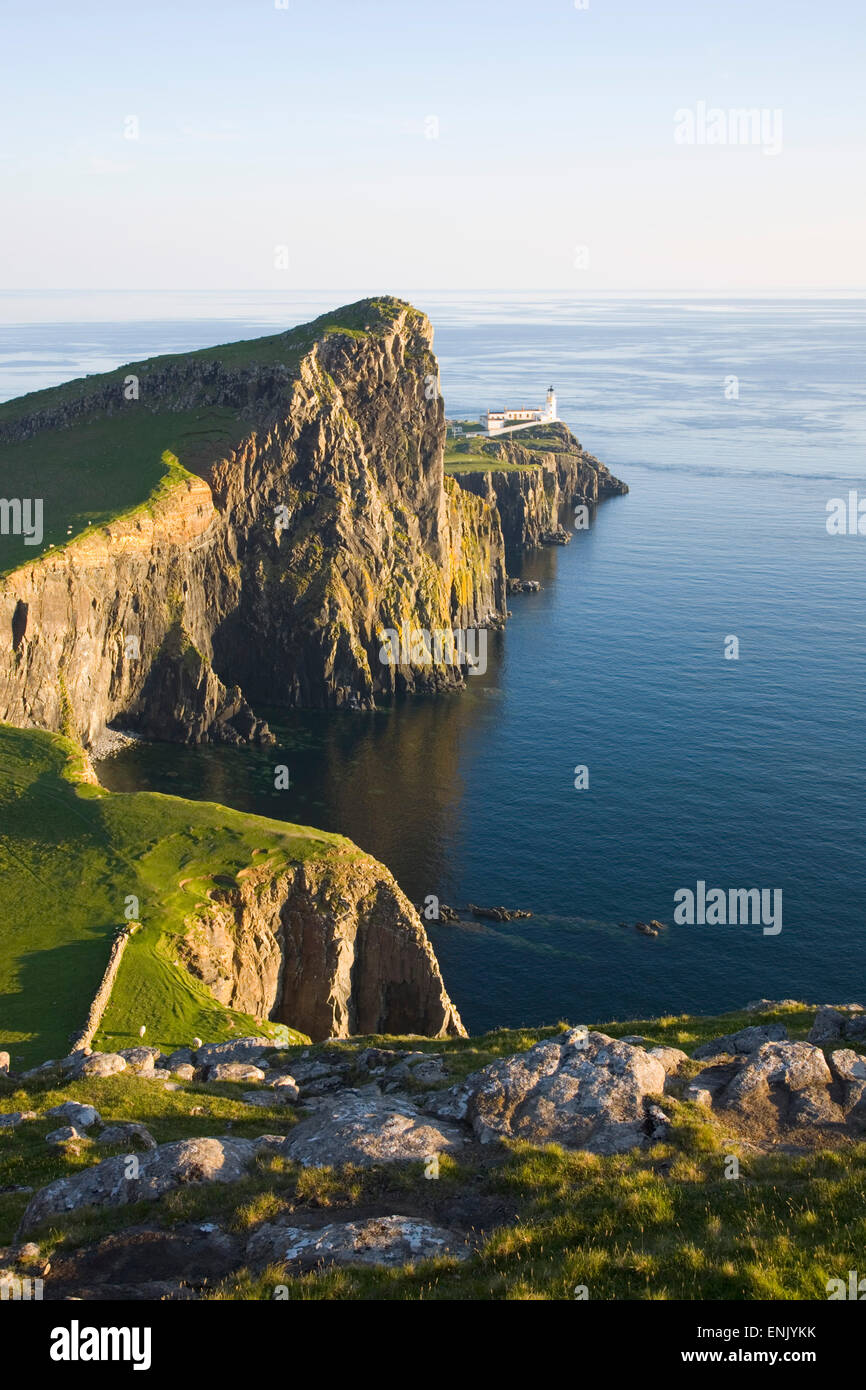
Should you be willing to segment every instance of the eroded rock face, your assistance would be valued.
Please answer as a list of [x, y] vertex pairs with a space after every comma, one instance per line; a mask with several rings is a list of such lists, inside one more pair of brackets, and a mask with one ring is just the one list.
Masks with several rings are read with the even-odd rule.
[[141, 1201], [155, 1200], [178, 1187], [191, 1183], [232, 1182], [244, 1176], [256, 1149], [252, 1141], [239, 1139], [196, 1138], [162, 1145], [138, 1157], [138, 1177], [128, 1177], [127, 1155], [107, 1159], [70, 1177], [57, 1180], [39, 1191], [31, 1200], [22, 1219], [21, 1232], [29, 1232], [52, 1217], [90, 1207], [118, 1207]]
[[[446, 992], [439, 967], [419, 916], [387, 870], [373, 859], [349, 850], [310, 860], [278, 875], [250, 868], [236, 888], [215, 890], [178, 949], [184, 964], [205, 983], [220, 1002], [257, 1017], [286, 1023], [317, 1040], [363, 1033], [420, 1033], [430, 1036], [464, 1035], [463, 1025]], [[198, 1064], [217, 1059], [216, 1049], [200, 1049]]]
[[443, 1256], [465, 1260], [470, 1252], [463, 1239], [452, 1232], [415, 1217], [391, 1215], [361, 1221], [330, 1224], [318, 1230], [271, 1224], [262, 1225], [248, 1240], [245, 1257], [253, 1267], [274, 1263], [295, 1266], [295, 1273], [331, 1266], [401, 1266]]
[[[444, 477], [443, 401], [427, 389], [438, 376], [429, 321], [405, 303], [384, 301], [367, 305], [367, 330], [348, 334], [312, 328], [308, 345], [294, 365], [233, 367], [208, 360], [141, 364], [141, 399], [125, 410], [180, 412], [209, 404], [232, 408], [241, 438], [231, 447], [201, 442], [185, 461], [197, 476], [174, 486], [159, 501], [18, 569], [0, 583], [0, 630], [9, 637], [0, 659], [0, 720], [74, 734], [88, 747], [114, 718], [153, 737], [190, 742], [268, 738], [248, 703], [371, 708], [377, 694], [462, 685], [464, 667], [386, 664], [380, 661], [381, 631], [408, 623], [429, 631], [501, 624], [505, 611], [504, 545], [497, 511]], [[115, 379], [90, 383], [75, 402], [16, 421], [10, 439], [125, 409]], [[296, 339], [286, 340], [287, 360], [297, 354]]]
[[451, 1113], [470, 1122], [476, 1136], [483, 1142], [499, 1137], [519, 1138], [536, 1143], [558, 1142], [566, 1147], [598, 1153], [618, 1153], [645, 1143], [652, 1136], [646, 1098], [664, 1091], [665, 1070], [661, 1062], [644, 1051], [599, 1033], [572, 1030], [561, 1037], [543, 1041], [525, 1053], [492, 1063], [431, 1103], [439, 1115]]
[[313, 1115], [297, 1124], [280, 1147], [284, 1154], [306, 1166], [322, 1166], [349, 1163], [366, 1166], [377, 1163], [421, 1160], [458, 1149], [464, 1143], [464, 1136], [457, 1128], [424, 1115], [405, 1097], [382, 1096], [374, 1085], [361, 1091], [347, 1090], [336, 1096], [320, 1099]]
[[[490, 470], [455, 475], [461, 487], [484, 499], [499, 512], [509, 563], [524, 549], [569, 539], [569, 533], [559, 534], [562, 510], [580, 500], [592, 505], [606, 497], [628, 492], [627, 486], [613, 476], [601, 462], [583, 449], [565, 424], [555, 421], [546, 430], [556, 442], [556, 449], [549, 452], [532, 452], [522, 445], [518, 435], [498, 441], [493, 449]], [[497, 469], [496, 457], [511, 465], [518, 465], [520, 471]]]

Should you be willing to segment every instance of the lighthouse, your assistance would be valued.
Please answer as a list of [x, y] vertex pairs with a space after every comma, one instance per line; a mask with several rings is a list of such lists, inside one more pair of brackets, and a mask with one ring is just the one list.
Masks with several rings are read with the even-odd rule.
[[546, 421], [556, 421], [557, 417], [557, 402], [554, 387], [550, 385], [547, 392], [543, 419]]

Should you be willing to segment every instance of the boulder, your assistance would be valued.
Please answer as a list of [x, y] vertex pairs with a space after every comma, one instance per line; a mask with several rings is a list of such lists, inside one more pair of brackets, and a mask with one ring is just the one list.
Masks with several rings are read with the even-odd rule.
[[142, 1123], [129, 1121], [111, 1124], [104, 1129], [97, 1139], [97, 1143], [104, 1146], [127, 1145], [132, 1149], [139, 1147], [149, 1150], [155, 1149], [158, 1145], [150, 1132]]
[[788, 1036], [787, 1030], [783, 1024], [770, 1024], [749, 1026], [735, 1033], [722, 1036], [702, 1045], [693, 1051], [692, 1058], [699, 1060], [723, 1053], [734, 1054], [750, 1054], [755, 1052], [766, 1042], [787, 1040]]
[[822, 1007], [818, 1012], [808, 1035], [808, 1041], [813, 1044], [841, 1039], [846, 1021], [845, 1015], [830, 1007]]
[[31, 1231], [45, 1221], [86, 1208], [114, 1208], [141, 1201], [152, 1201], [181, 1186], [211, 1182], [228, 1183], [243, 1178], [256, 1149], [252, 1141], [235, 1138], [197, 1138], [164, 1144], [138, 1158], [137, 1177], [128, 1177], [129, 1159], [124, 1154], [109, 1158], [80, 1172], [53, 1182], [35, 1194], [25, 1211], [21, 1225], [22, 1234]]
[[649, 1055], [657, 1059], [662, 1065], [667, 1076], [675, 1075], [683, 1064], [690, 1060], [687, 1053], [677, 1048], [665, 1046], [658, 1046], [649, 1050]]
[[196, 1073], [196, 1069], [191, 1063], [180, 1063], [171, 1068], [172, 1074], [181, 1080], [191, 1081], [195, 1079]]
[[0, 1129], [5, 1129], [16, 1128], [23, 1122], [37, 1118], [36, 1112], [30, 1111], [26, 1112], [17, 1111], [13, 1112], [0, 1113]]
[[451, 1093], [458, 1111], [465, 1105], [465, 1116], [482, 1143], [498, 1137], [517, 1138], [540, 1144], [555, 1142], [566, 1147], [604, 1154], [622, 1152], [645, 1143], [650, 1133], [646, 1104], [647, 1097], [664, 1092], [665, 1072], [662, 1063], [645, 1051], [599, 1033], [577, 1029], [538, 1044], [524, 1053], [496, 1061], [471, 1076]]
[[262, 1108], [291, 1104], [298, 1099], [297, 1087], [294, 1092], [288, 1087], [277, 1088], [257, 1091], [247, 1091], [242, 1094], [241, 1099], [246, 1104]]
[[247, 1063], [256, 1062], [264, 1050], [272, 1049], [274, 1045], [267, 1037], [258, 1036], [237, 1039], [220, 1043], [203, 1045], [197, 1049], [196, 1061], [199, 1066], [210, 1066], [222, 1063]]
[[850, 1049], [838, 1049], [828, 1055], [827, 1061], [831, 1071], [838, 1081], [855, 1083], [866, 1082], [866, 1058]]
[[435, 1154], [455, 1150], [463, 1144], [463, 1136], [454, 1128], [426, 1117], [405, 1097], [383, 1096], [372, 1086], [360, 1090], [344, 1090], [338, 1096], [323, 1098], [313, 1115], [299, 1122], [281, 1145], [284, 1155], [306, 1166], [336, 1166], [346, 1163], [368, 1166], [373, 1164], [425, 1159]]
[[237, 1082], [260, 1081], [265, 1080], [265, 1072], [260, 1068], [249, 1063], [235, 1061], [217, 1062], [209, 1066], [206, 1079], [210, 1082], [225, 1081]]
[[330, 1224], [315, 1231], [287, 1225], [265, 1224], [257, 1229], [246, 1244], [246, 1260], [254, 1267], [275, 1263], [294, 1266], [299, 1273], [329, 1266], [375, 1266], [398, 1267], [444, 1256], [462, 1260], [471, 1253], [462, 1238], [453, 1232], [414, 1217], [391, 1215], [354, 1222]]
[[161, 1055], [160, 1051], [157, 1047], [138, 1046], [133, 1048], [120, 1050], [119, 1055], [126, 1061], [127, 1067], [131, 1072], [145, 1076], [153, 1074], [156, 1062]]
[[46, 1113], [49, 1117], [63, 1119], [81, 1130], [85, 1130], [96, 1124], [101, 1124], [102, 1122], [99, 1112], [91, 1105], [74, 1101], [68, 1101], [50, 1108]]
[[188, 1047], [182, 1047], [176, 1049], [168, 1056], [166, 1065], [170, 1071], [177, 1073], [179, 1066], [185, 1066], [194, 1067], [195, 1059], [195, 1053]]
[[[813, 1119], [803, 1121], [802, 1116], [807, 1113], [812, 1116], [827, 1112], [823, 1102], [833, 1078], [821, 1049], [805, 1042], [765, 1042], [748, 1059], [725, 1088], [719, 1099], [722, 1106], [745, 1111], [759, 1110], [767, 1102], [774, 1102], [779, 1118], [794, 1123], [816, 1123]], [[791, 1104], [794, 1097], [806, 1092], [813, 1094], [813, 1105], [807, 1106], [802, 1102], [792, 1109]]]
[[60, 1127], [46, 1135], [45, 1142], [52, 1145], [59, 1146], [71, 1142], [83, 1139], [87, 1136], [72, 1125]]
[[8, 1051], [0, 1051], [0, 1075], [8, 1075], [10, 1071], [11, 1063], [10, 1055]]
[[118, 1053], [93, 1053], [89, 1055], [79, 1054], [81, 1062], [73, 1061], [69, 1069], [75, 1077], [103, 1077], [125, 1071], [127, 1067], [126, 1060]]

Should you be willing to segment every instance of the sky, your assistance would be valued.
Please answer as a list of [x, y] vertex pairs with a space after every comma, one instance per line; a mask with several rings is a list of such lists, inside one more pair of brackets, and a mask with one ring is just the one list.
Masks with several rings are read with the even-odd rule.
[[[587, 0], [253, 0], [44, 0], [2, 0], [0, 289], [347, 289], [402, 294], [409, 288], [728, 293], [862, 291], [865, 284], [866, 7], [861, 0]], [[739, 108], [758, 112], [755, 128], [730, 117]]]

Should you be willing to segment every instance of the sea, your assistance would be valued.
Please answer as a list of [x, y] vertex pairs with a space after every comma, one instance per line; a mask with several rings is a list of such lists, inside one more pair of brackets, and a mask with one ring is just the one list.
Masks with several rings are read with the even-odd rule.
[[[487, 670], [456, 695], [409, 699], [369, 714], [264, 710], [278, 739], [276, 749], [194, 748], [138, 744], [100, 763], [100, 778], [115, 791], [154, 789], [344, 833], [387, 865], [415, 904], [458, 908], [461, 923], [427, 922], [448, 989], [470, 1030], [728, 1010], [759, 998], [866, 1003], [866, 535], [857, 533], [856, 506], [866, 499], [866, 302], [858, 298], [576, 297], [571, 292], [445, 292], [405, 291], [433, 320], [447, 415], [474, 418], [489, 407], [540, 405], [553, 384], [561, 418], [630, 490], [605, 502], [569, 545], [525, 554], [516, 573], [540, 581], [541, 592], [512, 595], [505, 632], [490, 634]], [[0, 399], [137, 359], [277, 331], [359, 297], [361, 291], [0, 294]], [[676, 920], [701, 883], [705, 892], [757, 889], [780, 895], [780, 930], [764, 921]], [[473, 919], [468, 903], [528, 910], [533, 916], [505, 922]], [[274, 788], [274, 764], [289, 766], [291, 787]], [[665, 925], [655, 938], [634, 929], [652, 918]], [[845, 535], [827, 528], [846, 505]]]

